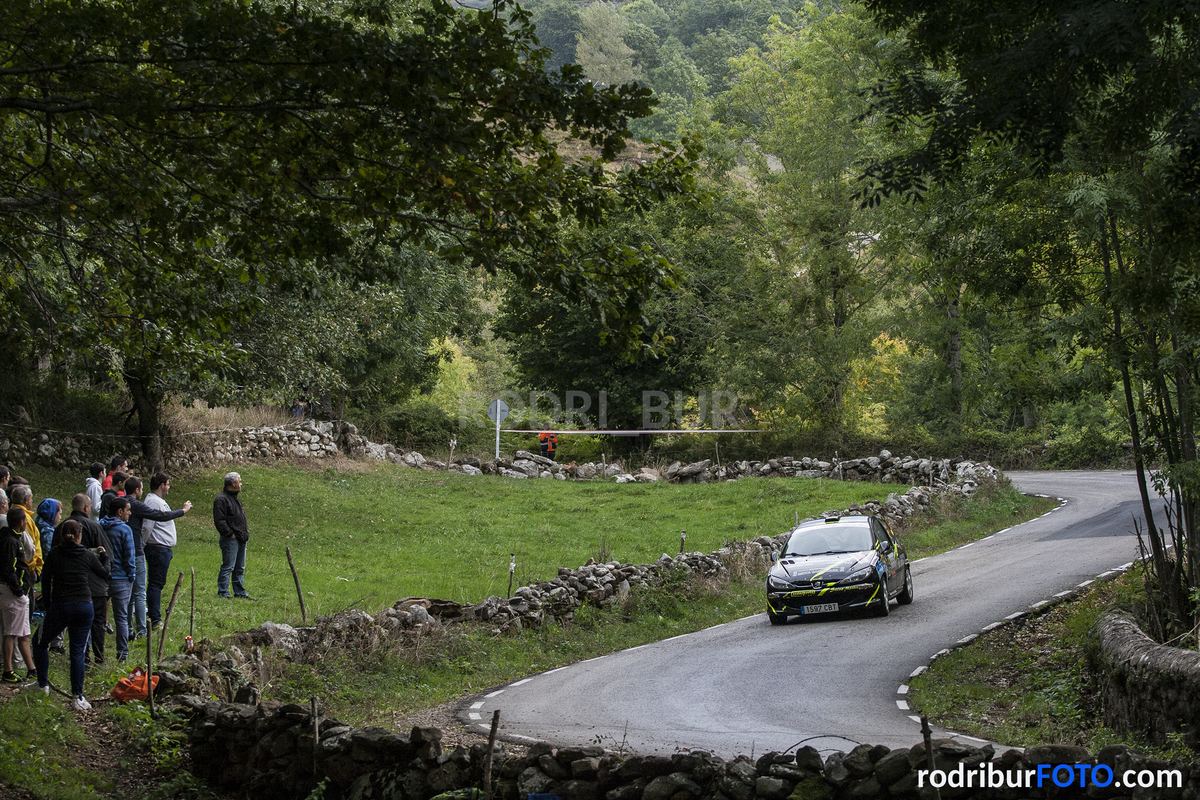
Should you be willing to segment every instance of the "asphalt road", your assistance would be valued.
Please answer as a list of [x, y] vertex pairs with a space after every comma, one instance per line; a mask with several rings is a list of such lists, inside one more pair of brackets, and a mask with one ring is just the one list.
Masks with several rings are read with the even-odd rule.
[[1059, 497], [1067, 502], [1046, 515], [946, 553], [913, 562], [916, 601], [910, 606], [894, 605], [888, 618], [832, 618], [770, 626], [763, 614], [539, 674], [473, 697], [459, 712], [462, 719], [485, 730], [495, 708], [501, 709], [502, 735], [518, 741], [541, 740], [561, 745], [599, 743], [643, 753], [669, 754], [680, 749], [706, 749], [724, 757], [792, 749], [805, 743], [824, 750], [849, 750], [857, 743], [909, 746], [920, 740], [919, 726], [905, 706], [903, 683], [936, 653], [991, 624], [1133, 560], [1137, 556], [1132, 518], [1142, 516], [1132, 472], [1024, 472], [1008, 474], [1023, 491]]

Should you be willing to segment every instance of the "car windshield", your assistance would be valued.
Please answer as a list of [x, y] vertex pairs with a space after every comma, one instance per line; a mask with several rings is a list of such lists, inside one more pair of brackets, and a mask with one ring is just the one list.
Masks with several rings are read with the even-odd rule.
[[860, 524], [828, 524], [803, 528], [794, 532], [790, 538], [784, 556], [808, 556], [815, 555], [859, 552], [871, 549], [874, 543], [868, 523]]

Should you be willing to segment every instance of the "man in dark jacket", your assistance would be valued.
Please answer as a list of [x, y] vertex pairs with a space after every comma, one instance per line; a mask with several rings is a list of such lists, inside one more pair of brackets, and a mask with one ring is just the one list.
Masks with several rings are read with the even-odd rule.
[[213, 508], [214, 524], [220, 535], [220, 547], [222, 555], [222, 562], [218, 575], [218, 595], [224, 598], [230, 598], [230, 578], [232, 574], [233, 596], [245, 599], [252, 599], [243, 586], [246, 547], [249, 535], [247, 521], [238, 495], [242, 487], [240, 475], [234, 471], [224, 477], [224, 490], [215, 498]]
[[[81, 531], [80, 545], [88, 550], [95, 551], [102, 547], [102, 552], [96, 552], [106, 574], [111, 568], [111, 558], [112, 548], [106, 534], [99, 524], [91, 519], [91, 500], [87, 494], [81, 493], [74, 496], [72, 500], [72, 514], [60, 524], [55, 534], [56, 542], [59, 533], [68, 520], [74, 520], [79, 524]], [[88, 582], [94, 607], [91, 629], [91, 647], [95, 662], [99, 664], [104, 663], [104, 651], [107, 620], [108, 577], [102, 577], [96, 572], [88, 572]]]
[[20, 680], [13, 671], [13, 660], [14, 650], [19, 650], [29, 673], [33, 672], [33, 657], [30, 651], [30, 628], [29, 605], [33, 582], [33, 575], [26, 565], [23, 535], [27, 519], [22, 511], [13, 508], [4, 519], [7, 524], [0, 529], [0, 618], [4, 622], [3, 653], [4, 671], [0, 679], [5, 683], [16, 683]]

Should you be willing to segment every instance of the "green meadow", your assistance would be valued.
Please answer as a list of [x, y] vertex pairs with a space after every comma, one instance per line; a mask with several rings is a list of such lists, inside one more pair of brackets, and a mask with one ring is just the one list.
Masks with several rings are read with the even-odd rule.
[[[194, 470], [174, 476], [168, 501], [174, 509], [190, 499], [194, 509], [177, 523], [179, 540], [163, 602], [164, 608], [179, 572], [185, 579], [168, 634], [182, 639], [190, 612], [191, 569], [195, 568], [196, 639], [254, 627], [266, 620], [300, 624], [300, 609], [285, 550], [290, 547], [304, 593], [309, 619], [355, 606], [372, 613], [410, 595], [474, 602], [493, 594], [507, 595], [510, 559], [516, 557], [515, 586], [555, 577], [560, 566], [576, 567], [593, 557], [643, 564], [679, 551], [681, 532], [687, 531], [686, 549], [708, 552], [728, 541], [781, 533], [799, 518], [885, 496], [894, 486], [797, 479], [750, 479], [709, 485], [581, 483], [547, 480], [519, 480], [424, 471], [383, 463], [339, 462], [337, 467], [310, 469], [296, 466], [240, 467], [244, 485], [241, 495], [251, 529], [245, 587], [259, 602], [225, 601], [216, 597], [216, 575], [221, 561], [210, 511], [225, 470]], [[36, 502], [49, 495], [69, 504], [72, 494], [82, 490], [85, 476], [31, 468], [17, 470], [32, 482]]]

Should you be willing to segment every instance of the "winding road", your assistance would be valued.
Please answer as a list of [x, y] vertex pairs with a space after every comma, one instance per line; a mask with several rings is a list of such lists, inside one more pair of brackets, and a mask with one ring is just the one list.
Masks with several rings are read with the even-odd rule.
[[500, 708], [504, 737], [518, 741], [542, 740], [561, 745], [600, 744], [645, 753], [667, 754], [683, 749], [704, 749], [724, 757], [788, 750], [807, 743], [821, 750], [850, 750], [857, 743], [909, 746], [920, 740], [919, 725], [905, 703], [906, 680], [940, 652], [992, 625], [1107, 572], [1127, 566], [1138, 555], [1132, 520], [1142, 517], [1133, 472], [1015, 472], [1008, 475], [1023, 492], [1055, 496], [1066, 501], [1046, 515], [912, 565], [917, 600], [911, 606], [894, 606], [888, 618], [832, 618], [770, 626], [762, 614], [531, 676], [471, 698], [460, 710], [461, 720], [486, 731], [493, 709]]

